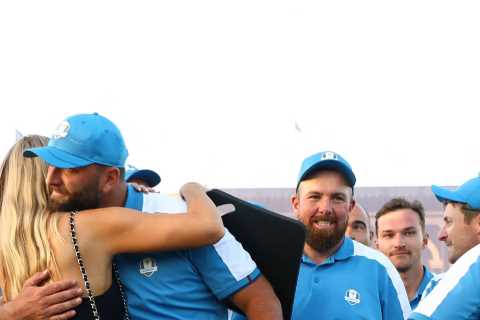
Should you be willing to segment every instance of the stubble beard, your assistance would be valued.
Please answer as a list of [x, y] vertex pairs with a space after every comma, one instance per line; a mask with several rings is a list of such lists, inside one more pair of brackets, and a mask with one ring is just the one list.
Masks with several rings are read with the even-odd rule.
[[404, 273], [408, 271], [412, 268], [413, 264], [411, 263], [404, 263], [404, 264], [397, 266], [395, 266], [398, 272], [400, 273]]
[[101, 203], [101, 195], [97, 185], [86, 186], [82, 191], [72, 192], [67, 195], [67, 200], [63, 201], [58, 201], [50, 197], [48, 203], [48, 208], [53, 212], [67, 212], [76, 211], [99, 208]]
[[408, 260], [406, 261], [397, 261], [397, 263], [390, 258], [391, 262], [392, 262], [399, 273], [405, 273], [412, 269], [416, 264], [414, 263], [415, 259], [413, 254], [412, 251], [409, 250]]

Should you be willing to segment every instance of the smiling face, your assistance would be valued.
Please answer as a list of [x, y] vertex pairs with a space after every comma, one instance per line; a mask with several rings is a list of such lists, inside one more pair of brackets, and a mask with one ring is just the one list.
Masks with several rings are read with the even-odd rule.
[[461, 204], [455, 203], [447, 203], [445, 207], [443, 219], [444, 223], [438, 237], [439, 240], [444, 242], [447, 247], [448, 253], [448, 259], [450, 263], [454, 263], [467, 251], [476, 245], [480, 243], [480, 238], [479, 234], [480, 230], [479, 223], [479, 215], [474, 216], [470, 221], [466, 221], [464, 213], [462, 211]]
[[377, 248], [389, 258], [399, 272], [405, 272], [413, 268], [420, 268], [422, 265], [421, 252], [426, 246], [428, 238], [422, 229], [418, 213], [411, 209], [399, 209], [384, 214], [377, 219], [378, 237], [377, 242]]
[[293, 210], [298, 219], [303, 222], [307, 230], [306, 244], [315, 250], [322, 253], [327, 252], [340, 244], [344, 236], [347, 225], [349, 211], [352, 209], [353, 205], [351, 188], [347, 186], [345, 180], [341, 174], [333, 171], [321, 171], [307, 180], [301, 182], [296, 195], [292, 197], [292, 204]]

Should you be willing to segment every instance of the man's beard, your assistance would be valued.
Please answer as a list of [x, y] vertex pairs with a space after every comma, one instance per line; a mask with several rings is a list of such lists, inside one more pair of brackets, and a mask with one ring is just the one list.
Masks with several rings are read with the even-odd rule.
[[404, 273], [408, 271], [412, 268], [412, 265], [409, 265], [405, 266], [401, 266], [396, 268], [399, 273]]
[[331, 249], [335, 247], [343, 238], [347, 227], [347, 223], [339, 225], [337, 220], [333, 222], [337, 223], [333, 231], [327, 230], [318, 230], [313, 226], [309, 223], [305, 223], [306, 229], [306, 243], [311, 247], [317, 251], [321, 253], [327, 252]]
[[411, 258], [405, 263], [403, 263], [400, 265], [395, 264], [393, 260], [392, 262], [396, 268], [399, 273], [404, 273], [410, 270], [413, 266], [413, 259]]
[[92, 184], [92, 185], [84, 187], [82, 191], [73, 192], [68, 194], [67, 200], [63, 201], [58, 201], [49, 197], [48, 207], [51, 211], [55, 212], [64, 211], [62, 212], [78, 211], [82, 210], [99, 208], [101, 203], [101, 195], [98, 187], [96, 184]]

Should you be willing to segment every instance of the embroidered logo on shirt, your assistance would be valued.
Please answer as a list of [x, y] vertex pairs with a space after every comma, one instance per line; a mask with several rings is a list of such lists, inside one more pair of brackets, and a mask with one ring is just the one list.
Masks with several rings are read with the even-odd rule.
[[63, 138], [67, 136], [70, 128], [70, 126], [69, 122], [65, 121], [62, 121], [57, 127], [54, 131], [52, 135], [52, 139], [56, 139]]
[[347, 303], [351, 305], [355, 305], [360, 303], [360, 295], [356, 290], [352, 289], [348, 289], [345, 293], [345, 297], [344, 298]]
[[140, 268], [139, 270], [141, 274], [147, 277], [149, 277], [158, 270], [157, 265], [155, 259], [148, 257], [140, 261]]

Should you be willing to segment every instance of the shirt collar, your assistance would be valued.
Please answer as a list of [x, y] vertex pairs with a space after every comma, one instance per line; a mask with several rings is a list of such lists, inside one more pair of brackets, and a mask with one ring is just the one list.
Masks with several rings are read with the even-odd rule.
[[[345, 236], [342, 240], [343, 242], [339, 249], [329, 257], [322, 262], [321, 265], [326, 264], [331, 264], [337, 261], [347, 259], [353, 256], [353, 242], [350, 238], [346, 237]], [[302, 258], [302, 262], [311, 264], [315, 264], [307, 255], [303, 254]]]
[[415, 296], [410, 302], [411, 306], [416, 306], [420, 300], [423, 292], [430, 281], [434, 276], [434, 274], [428, 270], [424, 265], [423, 268], [424, 274], [419, 286], [417, 289]]
[[416, 293], [416, 298], [422, 295], [423, 292], [426, 287], [430, 281], [434, 276], [434, 274], [428, 270], [424, 265], [423, 268], [424, 273], [422, 281], [421, 281]]

